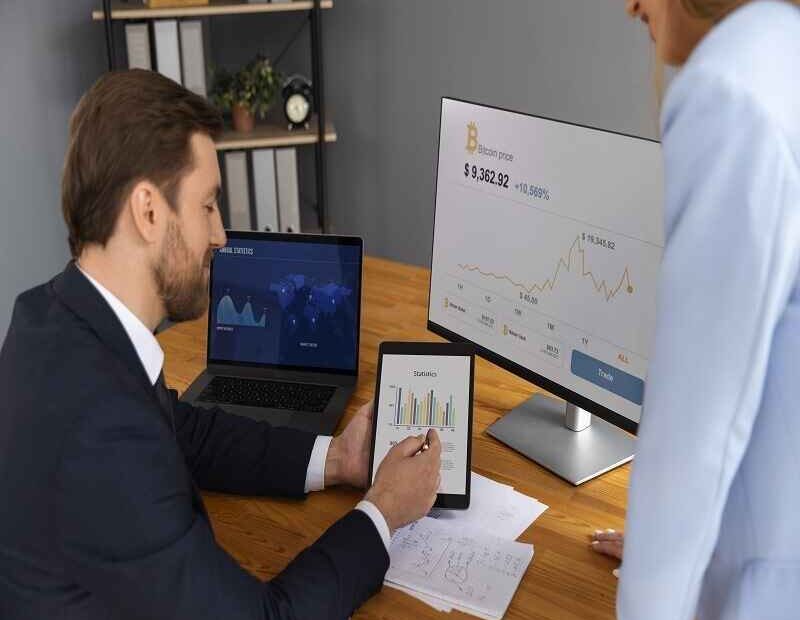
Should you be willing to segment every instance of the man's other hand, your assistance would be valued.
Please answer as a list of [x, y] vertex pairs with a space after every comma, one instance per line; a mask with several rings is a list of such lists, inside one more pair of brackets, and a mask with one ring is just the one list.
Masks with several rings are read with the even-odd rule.
[[324, 483], [326, 487], [341, 484], [345, 484], [359, 488], [366, 488], [368, 484], [369, 459], [372, 431], [374, 402], [369, 402], [361, 407], [350, 421], [342, 433], [333, 438], [329, 447], [326, 461]]

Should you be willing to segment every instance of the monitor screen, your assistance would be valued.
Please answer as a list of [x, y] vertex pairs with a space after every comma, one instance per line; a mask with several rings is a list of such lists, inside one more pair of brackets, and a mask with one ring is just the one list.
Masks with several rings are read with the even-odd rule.
[[661, 152], [657, 142], [447, 98], [442, 101], [429, 307], [429, 328], [451, 339], [475, 342], [481, 355], [565, 399], [633, 432], [639, 421], [655, 319], [657, 283], [663, 247]]
[[361, 239], [291, 234], [292, 241], [280, 233], [250, 233], [228, 232], [228, 245], [216, 251], [212, 266], [210, 294], [208, 356], [210, 362], [231, 363], [328, 371], [352, 374], [357, 373], [362, 253]]

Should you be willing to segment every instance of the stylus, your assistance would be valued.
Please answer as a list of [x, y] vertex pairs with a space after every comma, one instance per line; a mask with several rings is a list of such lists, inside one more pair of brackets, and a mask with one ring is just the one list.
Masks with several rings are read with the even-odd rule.
[[420, 454], [420, 453], [429, 449], [429, 442], [427, 438], [427, 433], [426, 435], [426, 440], [419, 451], [414, 455]]

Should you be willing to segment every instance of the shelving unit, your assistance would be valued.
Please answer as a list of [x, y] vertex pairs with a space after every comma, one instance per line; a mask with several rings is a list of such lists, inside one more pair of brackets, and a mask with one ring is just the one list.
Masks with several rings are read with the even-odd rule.
[[104, 22], [108, 67], [110, 71], [115, 69], [115, 48], [113, 22], [128, 20], [150, 20], [166, 18], [212, 17], [222, 15], [267, 14], [308, 11], [310, 28], [313, 96], [316, 114], [308, 129], [290, 130], [285, 126], [267, 124], [257, 125], [253, 132], [245, 133], [227, 130], [216, 140], [217, 151], [244, 150], [315, 145], [316, 207], [319, 229], [327, 233], [326, 210], [326, 144], [337, 141], [337, 133], [332, 123], [326, 119], [325, 108], [321, 29], [322, 9], [333, 9], [333, 0], [296, 0], [291, 2], [269, 3], [252, 3], [230, 0], [211, 0], [208, 5], [154, 9], [111, 0], [103, 0], [103, 8], [92, 12], [92, 20]]
[[[132, 7], [128, 4], [117, 2], [111, 2], [111, 20], [134, 20], [164, 18], [197, 17], [223, 15], [269, 13], [312, 10], [314, 6], [313, 0], [299, 0], [291, 2], [273, 3], [245, 3], [229, 0], [212, 0], [209, 5], [199, 6], [163, 8]], [[104, 20], [105, 10], [96, 10], [92, 12], [92, 19], [96, 21]], [[333, 0], [321, 0], [320, 9], [333, 9]]]

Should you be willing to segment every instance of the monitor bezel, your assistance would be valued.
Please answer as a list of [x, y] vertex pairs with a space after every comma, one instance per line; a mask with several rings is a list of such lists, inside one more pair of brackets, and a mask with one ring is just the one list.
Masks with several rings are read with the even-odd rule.
[[362, 237], [324, 234], [267, 232], [231, 230], [225, 230], [228, 241], [239, 239], [246, 240], [288, 242], [293, 243], [310, 243], [359, 247], [358, 298], [356, 305], [356, 349], [355, 366], [353, 370], [311, 366], [304, 366], [258, 362], [242, 362], [210, 357], [212, 322], [211, 310], [213, 290], [212, 284], [215, 259], [211, 261], [211, 269], [209, 278], [206, 359], [208, 365], [238, 368], [261, 368], [278, 370], [310, 372], [348, 376], [358, 376], [360, 357], [360, 329], [363, 286], [364, 246]]
[[460, 98], [443, 96], [440, 103], [439, 129], [437, 136], [437, 149], [434, 196], [434, 223], [431, 241], [430, 277], [429, 281], [427, 329], [451, 342], [464, 342], [474, 346], [477, 355], [560, 398], [575, 405], [612, 424], [634, 435], [638, 432], [638, 423], [598, 403], [483, 346], [431, 320], [431, 292], [436, 222], [436, 209], [438, 198], [438, 173], [441, 151], [441, 139], [444, 102], [448, 100], [482, 107], [601, 132], [638, 140], [659, 144], [658, 140], [629, 134], [519, 111]]

